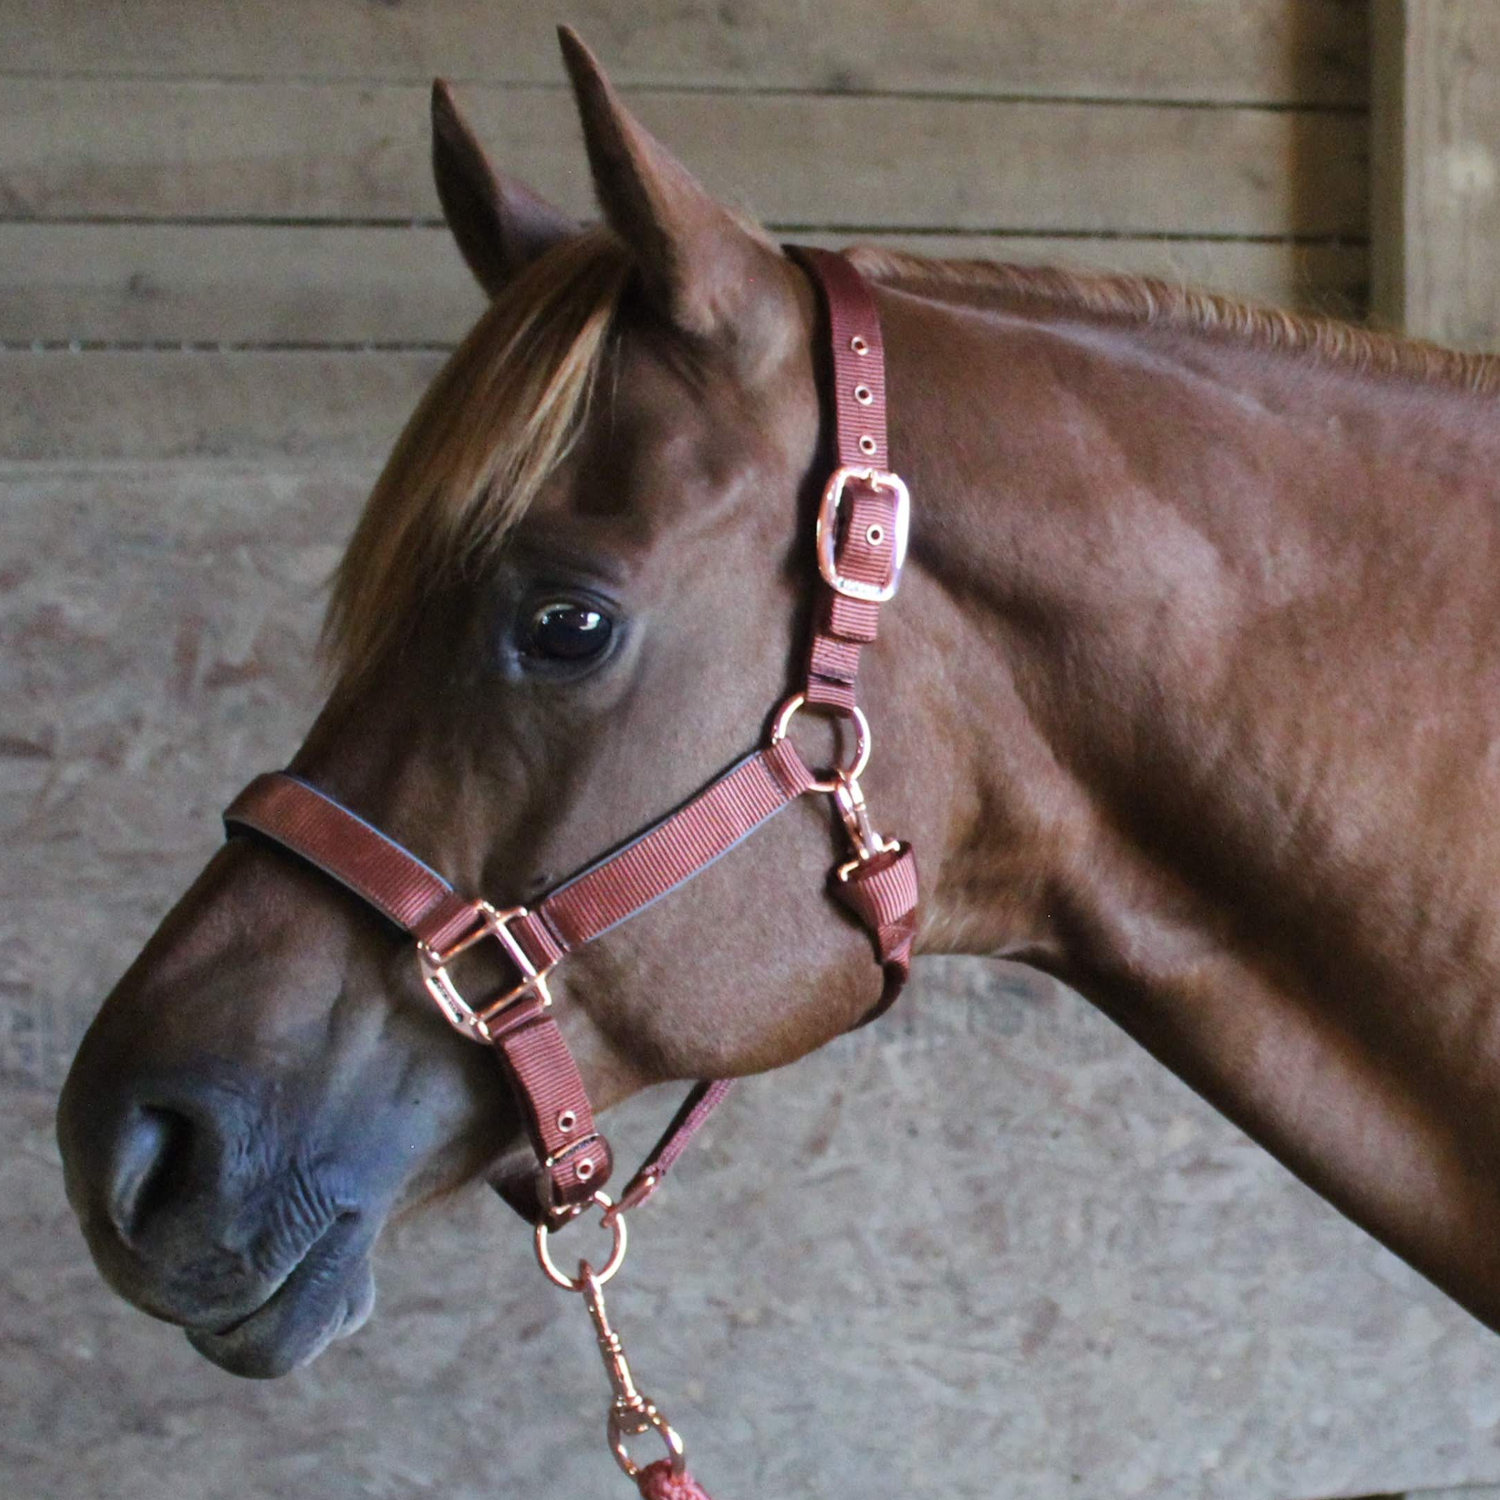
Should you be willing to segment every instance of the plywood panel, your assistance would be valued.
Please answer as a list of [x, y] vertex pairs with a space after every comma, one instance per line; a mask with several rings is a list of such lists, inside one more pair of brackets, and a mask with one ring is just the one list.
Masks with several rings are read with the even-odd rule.
[[[1097, 1013], [1058, 987], [973, 959], [925, 961], [893, 1014], [784, 1071], [744, 1082], [640, 1219], [614, 1307], [638, 1372], [680, 1425], [704, 1483], [740, 1500], [892, 1500], [935, 1494], [974, 1500], [1298, 1500], [1500, 1479], [1500, 1343], [1301, 1185]], [[0, 470], [0, 688], [11, 743], [0, 760], [0, 945], [6, 964], [0, 1011], [57, 1041], [0, 1089], [0, 1328], [0, 1450], [7, 1500], [349, 1500], [359, 1497], [624, 1497], [601, 1436], [604, 1388], [588, 1323], [576, 1301], [541, 1284], [526, 1232], [490, 1193], [470, 1195], [388, 1236], [379, 1258], [380, 1304], [370, 1326], [287, 1380], [242, 1383], [206, 1366], [176, 1330], [128, 1308], [99, 1281], [65, 1201], [52, 1119], [59, 1070], [85, 1019], [220, 837], [218, 809], [250, 775], [289, 756], [320, 698], [312, 653], [328, 575], [368, 486], [369, 472], [252, 463]], [[608, 1116], [622, 1157], [644, 1149], [676, 1100], [658, 1093]]]
[[[1366, 129], [1358, 115], [1312, 111], [932, 99], [646, 92], [635, 99], [642, 116], [715, 190], [745, 201], [771, 223], [785, 226], [1326, 236], [1361, 236], [1365, 229]], [[437, 205], [429, 182], [426, 91], [420, 87], [60, 81], [11, 78], [0, 85], [0, 200], [10, 218], [257, 218], [410, 222], [434, 217]], [[587, 213], [591, 199], [570, 95], [560, 89], [475, 88], [466, 97], [495, 158], [577, 213]]]
[[1500, 349], [1500, 89], [1500, 8], [1490, 0], [1380, 0], [1378, 11], [1380, 96], [1375, 118], [1378, 161], [1375, 183], [1380, 206], [1377, 242], [1377, 314], [1413, 334], [1474, 348]]
[[[622, 84], [746, 87], [1351, 104], [1365, 97], [1365, 6], [1361, 0], [1004, 0], [907, 0], [903, 3], [677, 0], [671, 5], [572, 0], [565, 11]], [[440, 4], [379, 4], [356, 0], [290, 5], [280, 0], [0, 0], [7, 70], [86, 76], [380, 79], [423, 83], [435, 73], [498, 82], [555, 83], [560, 76], [550, 8], [513, 0], [449, 0]]]
[[[454, 343], [481, 310], [482, 299], [444, 229], [365, 226], [58, 224], [0, 223], [0, 342], [228, 343], [318, 345], [420, 345]], [[1049, 261], [1186, 278], [1279, 304], [1353, 311], [1362, 303], [1367, 257], [1360, 246], [1279, 243], [899, 234], [859, 237], [938, 256]], [[812, 235], [812, 242], [841, 243], [841, 236]]]

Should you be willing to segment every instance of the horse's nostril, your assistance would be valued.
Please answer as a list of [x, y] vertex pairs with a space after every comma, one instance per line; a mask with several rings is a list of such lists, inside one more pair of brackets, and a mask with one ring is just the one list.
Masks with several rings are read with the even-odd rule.
[[135, 1109], [117, 1141], [108, 1189], [107, 1206], [111, 1221], [125, 1242], [134, 1241], [156, 1211], [166, 1205], [180, 1186], [188, 1158], [192, 1125], [183, 1115], [162, 1107], [142, 1107]]

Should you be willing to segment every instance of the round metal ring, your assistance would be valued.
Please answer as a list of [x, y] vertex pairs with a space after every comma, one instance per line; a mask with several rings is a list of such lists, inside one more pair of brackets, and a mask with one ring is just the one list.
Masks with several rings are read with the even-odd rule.
[[653, 1403], [645, 1402], [639, 1413], [636, 1425], [632, 1428], [626, 1426], [621, 1411], [616, 1407], [612, 1407], [607, 1424], [609, 1442], [617, 1464], [628, 1477], [635, 1479], [643, 1468], [632, 1460], [625, 1441], [627, 1436], [635, 1436], [654, 1428], [665, 1443], [671, 1471], [674, 1477], [680, 1478], [685, 1470], [685, 1449], [681, 1438]]
[[[844, 769], [836, 769], [827, 777], [813, 781], [808, 790], [829, 795], [835, 794], [842, 778], [858, 780], [868, 765], [871, 747], [871, 733], [868, 721], [862, 710], [856, 705], [846, 712], [840, 708], [828, 710], [840, 717], [852, 718], [857, 738], [853, 765]], [[775, 745], [785, 739], [791, 722], [797, 712], [807, 704], [806, 694], [799, 692], [788, 698], [778, 711], [771, 730], [771, 744]]]
[[[604, 1221], [612, 1231], [613, 1241], [609, 1258], [601, 1269], [592, 1273], [598, 1285], [606, 1284], [619, 1270], [625, 1258], [628, 1240], [624, 1215], [608, 1216], [614, 1201], [602, 1191], [593, 1194], [590, 1203], [600, 1208], [605, 1216]], [[534, 1244], [537, 1260], [543, 1272], [553, 1284], [565, 1290], [580, 1292], [584, 1290], [586, 1279], [582, 1271], [584, 1262], [580, 1262], [580, 1274], [573, 1278], [559, 1270], [552, 1258], [549, 1241], [553, 1232], [544, 1221], [535, 1225]]]

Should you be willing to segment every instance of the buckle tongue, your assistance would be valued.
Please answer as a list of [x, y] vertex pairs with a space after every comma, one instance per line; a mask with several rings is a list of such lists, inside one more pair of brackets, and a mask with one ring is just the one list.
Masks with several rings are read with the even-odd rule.
[[[550, 1007], [551, 997], [546, 978], [554, 965], [537, 968], [508, 925], [530, 914], [523, 906], [501, 912], [483, 900], [473, 903], [474, 925], [469, 931], [440, 950], [419, 939], [415, 948], [424, 985], [447, 1020], [456, 1030], [472, 1040], [488, 1044], [494, 1040], [493, 1024], [505, 1013], [528, 996], [535, 996], [543, 1010]], [[494, 938], [521, 977], [520, 983], [476, 1009], [461, 994], [449, 970], [452, 961], [487, 938]]]

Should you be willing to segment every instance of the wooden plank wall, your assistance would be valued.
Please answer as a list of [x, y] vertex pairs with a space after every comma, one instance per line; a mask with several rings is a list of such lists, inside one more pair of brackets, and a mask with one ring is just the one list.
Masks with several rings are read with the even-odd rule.
[[[386, 443], [440, 356], [477, 312], [479, 301], [441, 227], [427, 169], [426, 88], [434, 73], [453, 78], [498, 160], [580, 215], [590, 206], [582, 155], [546, 9], [502, 0], [372, 4], [367, 0], [94, 0], [0, 0], [0, 412], [10, 456], [164, 456], [246, 452], [373, 453]], [[566, 9], [647, 121], [716, 191], [751, 208], [779, 232], [827, 242], [875, 238], [936, 253], [1054, 259], [1185, 276], [1276, 301], [1360, 313], [1367, 283], [1366, 0], [829, 0], [818, 5], [575, 0]]]
[[1374, 12], [1373, 185], [1373, 311], [1380, 322], [1420, 336], [1472, 348], [1500, 350], [1500, 7], [1491, 0], [1376, 0]]

